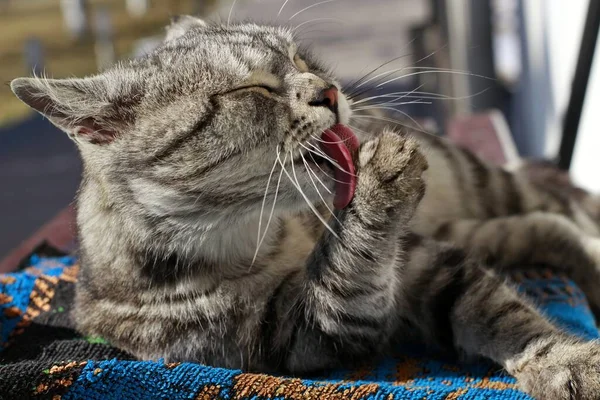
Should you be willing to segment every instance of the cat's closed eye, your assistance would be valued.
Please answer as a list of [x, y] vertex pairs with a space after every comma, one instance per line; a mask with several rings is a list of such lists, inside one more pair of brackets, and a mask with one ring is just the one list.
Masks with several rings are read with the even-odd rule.
[[293, 58], [293, 61], [297, 69], [301, 72], [309, 72], [309, 68], [305, 61], [302, 59], [298, 53], [296, 53]]
[[238, 86], [229, 91], [228, 93], [243, 91], [253, 91], [270, 96], [279, 94], [281, 86], [281, 82], [279, 78], [269, 72], [261, 70], [253, 71], [248, 78]]
[[278, 89], [273, 87], [269, 85], [261, 84], [255, 84], [251, 85], [248, 85], [239, 87], [232, 90], [227, 93], [230, 93], [242, 91], [254, 91], [267, 95], [276, 95], [278, 91]]

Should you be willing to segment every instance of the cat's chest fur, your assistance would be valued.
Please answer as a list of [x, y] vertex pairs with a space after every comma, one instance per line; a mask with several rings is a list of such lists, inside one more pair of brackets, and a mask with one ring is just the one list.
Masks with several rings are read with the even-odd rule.
[[[152, 359], [157, 355], [146, 349], [167, 348], [180, 359], [197, 359], [200, 355], [214, 359], [223, 354], [222, 365], [238, 365], [239, 360], [229, 360], [232, 354], [237, 356], [243, 349], [258, 348], [256, 333], [260, 329], [269, 309], [268, 304], [276, 289], [282, 286], [282, 282], [302, 278], [308, 257], [323, 229], [319, 222], [307, 215], [299, 215], [277, 221], [274, 233], [255, 262], [222, 262], [202, 260], [188, 261], [184, 256], [163, 258], [155, 254], [150, 241], [147, 248], [132, 249], [121, 245], [131, 238], [125, 237], [124, 229], [111, 235], [105, 233], [111, 230], [107, 225], [120, 226], [118, 219], [110, 213], [104, 212], [92, 219], [80, 218], [79, 225], [85, 239], [82, 244], [82, 275], [77, 290], [77, 304], [75, 316], [79, 329], [89, 333], [115, 332], [114, 344], [130, 352]], [[174, 337], [188, 337], [189, 344], [179, 343]], [[221, 343], [217, 355], [210, 344], [218, 341]], [[249, 362], [255, 356], [246, 354], [241, 357]], [[108, 251], [96, 251], [104, 247]], [[138, 348], [137, 343], [146, 343]]]

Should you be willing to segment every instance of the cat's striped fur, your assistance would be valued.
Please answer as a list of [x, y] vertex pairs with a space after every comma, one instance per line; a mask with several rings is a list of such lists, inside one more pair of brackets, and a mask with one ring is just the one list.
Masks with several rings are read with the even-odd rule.
[[[522, 388], [539, 399], [595, 399], [600, 391], [600, 344], [582, 342], [558, 330], [493, 270], [543, 264], [566, 271], [581, 285], [595, 307], [600, 306], [598, 225], [578, 202], [530, 181], [524, 173], [513, 173], [488, 166], [470, 154], [429, 135], [397, 132], [351, 117], [351, 108], [342, 94], [337, 113], [314, 102], [317, 94], [336, 81], [303, 50], [298, 51], [289, 30], [248, 24], [220, 26], [185, 17], [174, 24], [163, 47], [148, 56], [122, 64], [95, 77], [77, 80], [16, 79], [11, 85], [16, 95], [75, 138], [86, 168], [77, 206], [82, 266], [74, 318], [81, 332], [100, 336], [140, 358], [197, 361], [219, 366], [302, 374], [377, 357], [394, 341], [415, 334], [429, 343], [494, 360], [516, 376]], [[364, 137], [356, 159], [358, 182], [353, 202], [330, 219], [330, 232], [312, 215], [298, 189], [327, 216], [313, 176], [321, 180], [325, 202], [331, 201], [332, 171], [308, 171], [301, 157], [322, 131], [337, 122], [350, 123]], [[272, 220], [269, 210], [277, 198]]]

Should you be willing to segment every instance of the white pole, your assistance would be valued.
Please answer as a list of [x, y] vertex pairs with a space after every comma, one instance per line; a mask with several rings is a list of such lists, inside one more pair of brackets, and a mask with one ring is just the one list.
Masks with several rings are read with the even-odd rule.
[[106, 8], [98, 8], [94, 14], [95, 42], [95, 49], [97, 65], [98, 69], [101, 70], [105, 69], [111, 66], [115, 63], [116, 59], [113, 41], [113, 28], [109, 12]]
[[149, 8], [149, 0], [126, 0], [126, 8], [129, 14], [135, 17], [141, 17], [146, 14]]
[[87, 0], [61, 0], [60, 2], [64, 23], [69, 31], [71, 36], [75, 39], [79, 40], [83, 38], [88, 31], [87, 8]]
[[33, 37], [28, 39], [25, 43], [25, 59], [28, 71], [27, 72], [28, 74], [32, 72], [37, 76], [40, 76], [44, 71], [44, 57], [43, 46], [39, 38]]

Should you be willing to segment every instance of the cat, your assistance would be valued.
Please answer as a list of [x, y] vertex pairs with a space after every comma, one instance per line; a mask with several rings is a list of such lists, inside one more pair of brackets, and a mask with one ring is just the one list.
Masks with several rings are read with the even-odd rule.
[[493, 167], [442, 139], [382, 122], [382, 117], [357, 111], [329, 69], [296, 43], [291, 29], [247, 23], [213, 24], [187, 15], [172, 22], [162, 46], [146, 56], [121, 63], [94, 76], [80, 79], [17, 78], [10, 83], [14, 94], [73, 138], [85, 166], [76, 208], [81, 264], [73, 317], [82, 334], [99, 336], [139, 358], [197, 362], [250, 371], [304, 375], [373, 358], [387, 351], [393, 341], [415, 334], [426, 343], [495, 361], [516, 378], [521, 388], [534, 397], [549, 399], [596, 399], [600, 390], [600, 344], [574, 338], [552, 324], [501, 277], [514, 266], [547, 264], [571, 275], [597, 310], [600, 258], [597, 223], [577, 201], [560, 196], [529, 179], [526, 174]]

